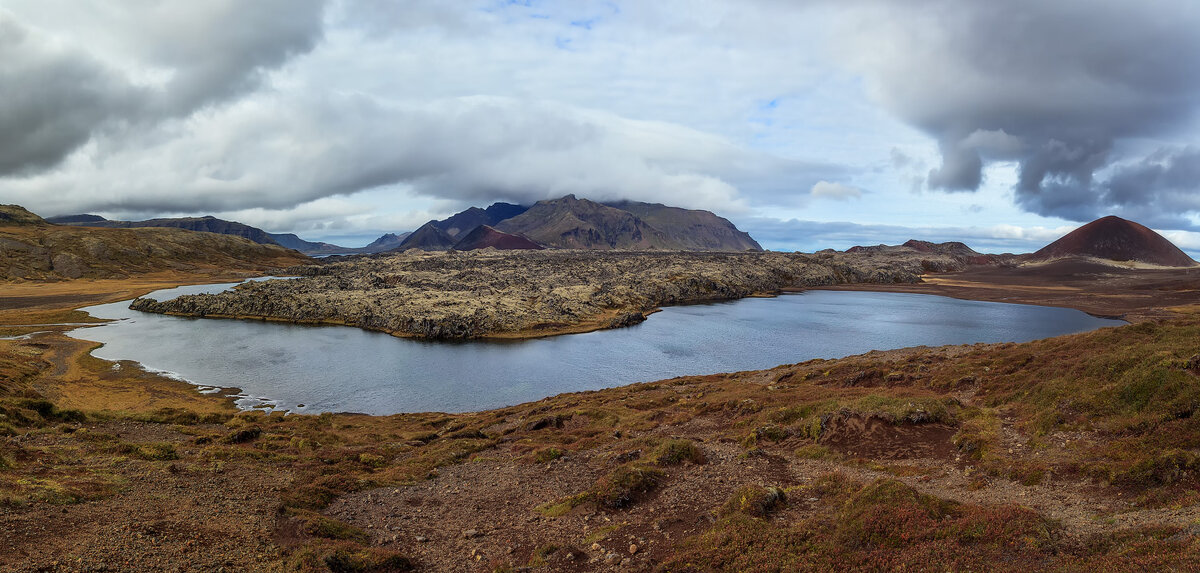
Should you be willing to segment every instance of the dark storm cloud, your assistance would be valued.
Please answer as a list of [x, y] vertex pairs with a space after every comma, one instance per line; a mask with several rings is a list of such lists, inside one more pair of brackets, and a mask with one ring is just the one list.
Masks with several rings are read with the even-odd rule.
[[147, 59], [179, 71], [166, 87], [169, 105], [177, 112], [189, 112], [202, 104], [224, 100], [257, 87], [264, 73], [282, 64], [294, 55], [310, 51], [321, 38], [324, 0], [262, 0], [243, 2], [221, 1], [170, 3], [145, 16], [153, 23], [165, 24], [146, 38]]
[[[1144, 2], [1077, 0], [1019, 0], [1010, 2], [932, 0], [912, 3], [868, 3], [870, 10], [859, 13], [860, 34], [851, 42], [853, 53], [872, 83], [874, 94], [894, 113], [937, 139], [943, 163], [929, 172], [928, 186], [948, 190], [975, 190], [981, 185], [984, 165], [991, 160], [1018, 161], [1017, 201], [1027, 211], [1079, 220], [1093, 217], [1113, 207], [1132, 209], [1147, 206], [1161, 197], [1157, 187], [1137, 189], [1116, 181], [1121, 193], [1110, 192], [1096, 174], [1117, 160], [1115, 143], [1140, 137], [1171, 137], [1194, 117], [1200, 99], [1200, 4], [1190, 0], [1164, 0]], [[1139, 182], [1154, 185], [1169, 183], [1165, 178], [1141, 177]]]
[[1133, 216], [1148, 220], [1156, 220], [1159, 225], [1168, 228], [1189, 228], [1194, 226], [1181, 214], [1200, 211], [1200, 148], [1191, 147], [1175, 150], [1161, 150], [1135, 162], [1117, 167], [1103, 183], [1104, 200], [1107, 204], [1120, 207]]
[[98, 126], [115, 117], [130, 117], [146, 95], [132, 87], [118, 74], [80, 52], [55, 48], [47, 40], [0, 11], [0, 101], [0, 175], [19, 174], [54, 165], [68, 152], [87, 141]]
[[[132, 67], [117, 69], [90, 55], [88, 41], [47, 33], [23, 22], [0, 8], [0, 143], [0, 176], [28, 174], [51, 167], [98, 134], [126, 126], [188, 115], [203, 106], [222, 101], [258, 86], [265, 71], [278, 66], [295, 54], [311, 49], [321, 34], [322, 0], [277, 0], [248, 3], [225, 1], [193, 3], [168, 3], [140, 6], [125, 5], [104, 9], [112, 27], [98, 32], [112, 36], [133, 57]], [[135, 75], [165, 75], [171, 78], [159, 85]]]

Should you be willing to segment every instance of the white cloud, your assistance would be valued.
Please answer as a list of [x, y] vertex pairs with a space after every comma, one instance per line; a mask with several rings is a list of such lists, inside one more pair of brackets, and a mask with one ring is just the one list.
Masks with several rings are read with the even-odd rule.
[[813, 197], [845, 201], [851, 199], [860, 199], [863, 195], [863, 191], [859, 188], [839, 183], [834, 183], [822, 180], [813, 185], [809, 192]]
[[[971, 17], [1006, 9], [928, 0], [912, 11], [872, 0], [795, 2], [590, 1], [533, 3], [345, 0], [214, 0], [203, 3], [7, 0], [0, 20], [0, 197], [49, 215], [95, 211], [145, 217], [169, 214], [223, 214], [283, 231], [322, 233], [397, 231], [466, 206], [501, 200], [527, 202], [571, 193], [600, 200], [626, 198], [700, 208], [746, 220], [770, 214], [829, 221], [845, 218], [848, 204], [858, 220], [920, 228], [965, 216], [979, 226], [1056, 227], [1062, 220], [1020, 212], [1012, 196], [1026, 166], [1016, 157], [1054, 134], [1030, 132], [1043, 122], [976, 121], [956, 127], [953, 121], [996, 100], [1010, 113], [1032, 110], [1071, 120], [1077, 97], [1043, 97], [1035, 74], [1008, 74], [974, 65], [982, 61], [1000, 68], [1041, 58], [1038, 45], [1016, 46], [1013, 58], [988, 59], [1019, 27], [971, 33]], [[980, 184], [980, 191], [966, 198], [933, 190], [914, 193], [942, 155], [940, 179]], [[1107, 50], [1100, 32], [1086, 34], [1085, 43], [1053, 42], [1053, 70], [1070, 69], [1072, 45]], [[1186, 95], [1196, 74], [1164, 73], [1156, 67], [1152, 80]], [[1119, 108], [1157, 109], [1153, 93], [1130, 84], [1134, 97]], [[1074, 96], [1088, 76], [1052, 76], [1052, 88]], [[1152, 56], [1192, 42], [1176, 34], [1187, 22], [1168, 25], [1172, 41], [1150, 51]], [[1119, 11], [1105, 4], [1092, 20], [1111, 31]], [[1067, 2], [1067, 9], [1044, 5], [1036, 15], [1067, 14], [1083, 5]], [[1106, 77], [1142, 68], [1097, 66], [1092, 71]], [[1174, 4], [1155, 2], [1135, 20], [1169, 11]], [[1194, 97], [1165, 100], [1171, 109], [1192, 109]], [[1085, 99], [1089, 113], [1104, 108], [1106, 97]], [[975, 51], [938, 51], [949, 44]], [[1129, 48], [1115, 62], [1142, 53]]]

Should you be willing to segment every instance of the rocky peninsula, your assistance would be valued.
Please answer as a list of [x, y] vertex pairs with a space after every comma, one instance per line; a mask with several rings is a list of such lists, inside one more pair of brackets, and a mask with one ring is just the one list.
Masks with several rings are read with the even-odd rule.
[[225, 293], [185, 296], [170, 301], [136, 298], [131, 309], [183, 316], [275, 320], [295, 323], [349, 325], [405, 337], [433, 339], [524, 338], [619, 327], [638, 323], [661, 306], [734, 299], [828, 285], [918, 283], [923, 273], [960, 270], [969, 266], [970, 256], [948, 246], [905, 247], [851, 252], [824, 251], [813, 254], [766, 252], [724, 253], [669, 251], [597, 251], [585, 250], [432, 252], [412, 251], [385, 256], [359, 257], [288, 269], [296, 279], [247, 283]]

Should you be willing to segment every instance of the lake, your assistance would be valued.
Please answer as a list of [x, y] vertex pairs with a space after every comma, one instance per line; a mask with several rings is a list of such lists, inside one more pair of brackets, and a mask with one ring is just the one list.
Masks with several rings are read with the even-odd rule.
[[[101, 326], [75, 330], [73, 336], [105, 344], [92, 354], [108, 360], [130, 360], [202, 386], [241, 388], [238, 405], [304, 412], [347, 411], [380, 415], [421, 411], [467, 412], [502, 407], [566, 392], [592, 390], [680, 376], [767, 368], [817, 358], [837, 358], [873, 350], [984, 342], [1019, 342], [1125, 324], [1118, 320], [1096, 318], [1072, 309], [959, 300], [929, 295], [863, 292], [810, 291], [773, 297], [665, 308], [638, 325], [626, 328], [521, 341], [489, 342], [434, 342], [403, 339], [350, 327], [295, 325], [271, 322], [173, 317], [129, 310], [127, 301], [84, 308], [93, 316], [118, 320]], [[184, 294], [220, 291], [232, 285], [189, 286], [158, 291], [147, 296], [163, 301]]]

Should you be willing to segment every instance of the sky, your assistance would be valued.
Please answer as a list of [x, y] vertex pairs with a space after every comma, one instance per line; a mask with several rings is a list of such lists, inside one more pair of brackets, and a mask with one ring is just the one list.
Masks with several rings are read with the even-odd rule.
[[1194, 256], [1200, 252], [1200, 4], [1192, 0], [830, 0], [646, 1], [284, 0], [177, 2], [141, 0], [0, 0], [0, 202], [20, 204], [44, 216], [92, 213], [115, 219], [210, 215], [350, 247], [494, 200], [525, 204], [570, 194], [595, 200], [628, 199], [710, 210], [731, 220], [769, 249], [807, 251], [919, 239], [960, 240], [983, 252], [1029, 252], [1094, 218], [1114, 214], [1152, 226]]

